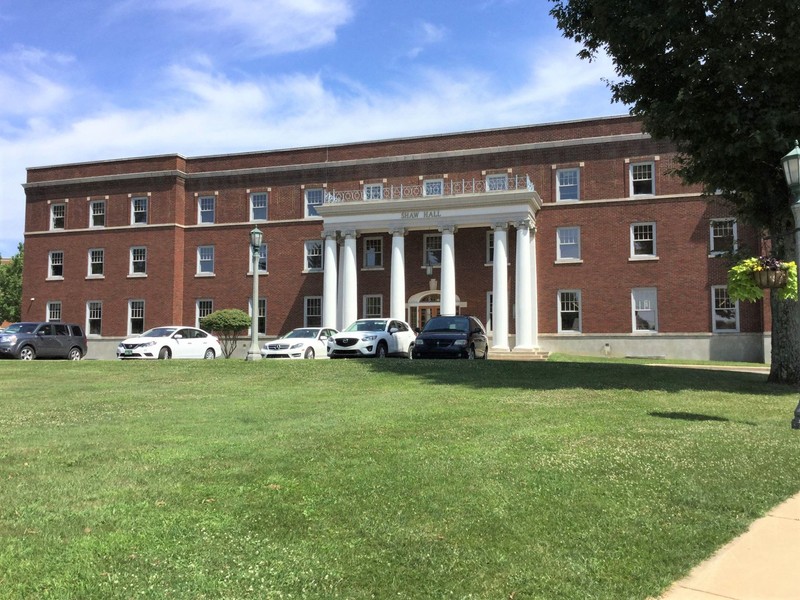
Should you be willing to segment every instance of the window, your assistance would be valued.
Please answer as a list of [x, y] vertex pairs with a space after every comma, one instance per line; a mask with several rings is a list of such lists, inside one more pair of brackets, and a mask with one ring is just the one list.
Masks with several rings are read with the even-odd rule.
[[486, 293], [486, 316], [485, 325], [487, 331], [493, 331], [493, 303], [494, 299], [492, 290]]
[[630, 196], [647, 195], [651, 195], [655, 194], [654, 170], [654, 163], [649, 162], [645, 163], [632, 163], [630, 166]]
[[93, 335], [100, 336], [102, 333], [102, 303], [99, 301], [89, 301], [87, 304], [86, 325], [86, 329], [89, 335]]
[[557, 261], [573, 262], [581, 260], [580, 237], [580, 227], [563, 227], [557, 229]]
[[737, 242], [737, 224], [735, 219], [713, 219], [710, 223], [710, 252], [713, 256], [732, 252], [736, 250]]
[[131, 224], [147, 224], [148, 220], [148, 197], [133, 197], [131, 201]]
[[324, 192], [322, 188], [305, 189], [305, 206], [306, 210], [305, 217], [314, 217], [318, 216], [316, 207], [323, 204], [324, 196]]
[[379, 200], [383, 198], [383, 184], [379, 183], [373, 183], [364, 185], [364, 200]]
[[147, 249], [144, 247], [132, 247], [130, 250], [130, 265], [129, 274], [135, 276], [145, 276], [147, 271]]
[[62, 314], [62, 303], [59, 301], [52, 302], [47, 302], [47, 321], [53, 322], [57, 322], [61, 320]]
[[379, 268], [383, 267], [383, 239], [379, 237], [364, 238], [364, 249], [363, 264], [364, 268]]
[[258, 268], [258, 272], [264, 274], [268, 273], [268, 251], [266, 243], [262, 243], [259, 250]]
[[199, 246], [197, 252], [197, 275], [214, 275], [214, 246]]
[[363, 318], [378, 318], [382, 317], [382, 295], [365, 295], [363, 298]]
[[51, 207], [51, 215], [50, 230], [65, 229], [66, 208], [66, 204], [53, 204]]
[[144, 332], [145, 314], [145, 304], [144, 300], [130, 300], [128, 304], [128, 335], [143, 333]]
[[209, 299], [200, 299], [196, 301], [196, 327], [201, 328], [201, 320], [209, 315], [214, 312], [213, 307], [213, 300]]
[[260, 193], [250, 193], [250, 221], [267, 221], [267, 207], [268, 195], [265, 191]]
[[631, 258], [652, 258], [656, 257], [656, 223], [633, 223], [630, 228], [631, 242]]
[[[266, 334], [266, 314], [267, 307], [265, 298], [259, 298], [258, 303], [257, 333], [262, 334]], [[248, 302], [249, 309], [249, 313], [252, 317], [252, 297]], [[251, 326], [248, 329], [249, 334], [251, 334]]]
[[305, 271], [319, 271], [323, 269], [323, 256], [322, 252], [323, 246], [321, 241], [314, 240], [305, 242], [304, 250], [305, 258]]
[[90, 227], [105, 227], [106, 223], [105, 218], [106, 205], [105, 201], [93, 201], [90, 205]]
[[48, 257], [48, 278], [53, 279], [63, 279], [63, 273], [64, 255], [63, 251], [50, 251]]
[[731, 299], [728, 293], [727, 286], [712, 286], [711, 290], [712, 294], [712, 332], [739, 332], [739, 317], [738, 302]]
[[638, 288], [632, 290], [633, 332], [654, 332], [658, 330], [657, 313], [657, 291], [653, 288]]
[[485, 264], [489, 265], [493, 264], [494, 256], [494, 231], [488, 231], [486, 235], [486, 259]]
[[508, 179], [507, 175], [503, 174], [493, 174], [486, 176], [486, 191], [502, 191], [508, 189]]
[[431, 179], [423, 181], [423, 196], [442, 196], [444, 192], [444, 179]]
[[556, 174], [557, 180], [556, 201], [575, 201], [579, 200], [579, 168], [576, 168], [558, 170]]
[[581, 294], [580, 290], [565, 290], [558, 293], [558, 306], [559, 314], [558, 329], [559, 333], [581, 333]]
[[322, 327], [322, 297], [315, 296], [313, 297], [304, 297], [304, 327]]
[[215, 222], [215, 196], [200, 196], [198, 199], [198, 224], [211, 224]]
[[104, 249], [90, 249], [88, 253], [88, 270], [87, 277], [103, 277], [104, 273]]
[[440, 234], [424, 234], [423, 239], [424, 249], [423, 266], [432, 266], [430, 267], [440, 266], [442, 255], [442, 239]]

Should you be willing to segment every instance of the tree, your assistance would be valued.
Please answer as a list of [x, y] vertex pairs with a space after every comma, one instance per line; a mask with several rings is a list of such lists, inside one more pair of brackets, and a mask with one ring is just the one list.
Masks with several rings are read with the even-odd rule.
[[236, 349], [239, 337], [251, 326], [251, 319], [249, 315], [240, 309], [222, 309], [214, 312], [207, 316], [200, 319], [200, 326], [204, 329], [213, 333], [219, 338], [223, 353], [225, 358], [229, 358]]
[[[618, 80], [608, 83], [614, 100], [629, 105], [631, 114], [642, 118], [644, 130], [656, 138], [671, 140], [679, 152], [678, 174], [688, 183], [702, 183], [709, 194], [716, 194], [731, 203], [740, 219], [763, 231], [777, 257], [794, 260], [793, 220], [790, 208], [792, 199], [780, 168], [780, 158], [793, 147], [793, 140], [800, 135], [800, 15], [796, 0], [554, 0], [551, 12], [564, 35], [582, 44], [581, 57], [591, 60], [602, 50], [612, 56]], [[770, 381], [800, 383], [800, 310], [796, 302], [780, 301], [772, 294], [772, 362]]]
[[22, 281], [22, 275], [24, 255], [23, 243], [18, 244], [18, 253], [12, 257], [10, 263], [0, 265], [0, 323], [7, 321], [14, 322], [19, 321], [21, 313]]

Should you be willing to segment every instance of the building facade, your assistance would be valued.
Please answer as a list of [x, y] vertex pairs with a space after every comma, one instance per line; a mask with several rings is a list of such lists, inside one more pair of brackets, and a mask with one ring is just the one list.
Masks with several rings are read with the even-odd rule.
[[[379, 316], [404, 319], [417, 328], [434, 314], [475, 314], [488, 326], [494, 354], [542, 351], [617, 356], [651, 356], [764, 361], [766, 311], [762, 302], [742, 305], [727, 297], [726, 280], [730, 249], [760, 247], [756, 233], [737, 223], [728, 208], [675, 177], [675, 148], [643, 133], [640, 122], [630, 116], [308, 148], [189, 158], [171, 155], [30, 168], [27, 179], [23, 319], [85, 322], [92, 349], [162, 324], [197, 324], [202, 316], [224, 307], [258, 311], [259, 332], [266, 340], [299, 326], [321, 325], [342, 328], [357, 318]], [[256, 226], [265, 234], [257, 266], [260, 293], [255, 308], [251, 300], [253, 273], [248, 233]]]

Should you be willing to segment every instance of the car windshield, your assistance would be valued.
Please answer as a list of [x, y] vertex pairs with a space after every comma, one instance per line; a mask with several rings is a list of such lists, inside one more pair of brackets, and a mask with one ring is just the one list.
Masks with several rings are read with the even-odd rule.
[[37, 326], [37, 323], [15, 323], [8, 326], [3, 332], [5, 334], [26, 333], [33, 333]]
[[174, 333], [177, 328], [171, 327], [158, 327], [149, 330], [140, 335], [140, 337], [167, 337]]
[[425, 325], [423, 331], [426, 332], [446, 332], [448, 331], [469, 332], [469, 320], [465, 317], [444, 317], [440, 316], [430, 319]]
[[284, 339], [289, 338], [314, 338], [320, 330], [313, 328], [301, 328], [299, 329], [295, 329], [290, 332], [284, 336]]
[[367, 319], [365, 320], [358, 320], [351, 324], [345, 331], [349, 332], [364, 331], [373, 331], [377, 332], [385, 330], [387, 321], [384, 319]]

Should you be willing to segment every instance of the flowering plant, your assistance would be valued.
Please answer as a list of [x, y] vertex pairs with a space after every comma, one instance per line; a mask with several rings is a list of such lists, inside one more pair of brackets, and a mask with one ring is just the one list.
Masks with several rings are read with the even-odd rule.
[[763, 290], [757, 283], [755, 279], [755, 273], [767, 271], [784, 271], [786, 275], [786, 284], [777, 290], [778, 297], [782, 300], [798, 300], [798, 289], [797, 266], [795, 262], [789, 261], [783, 261], [774, 257], [766, 256], [745, 258], [728, 270], [728, 294], [733, 300], [753, 301], [763, 298]]

